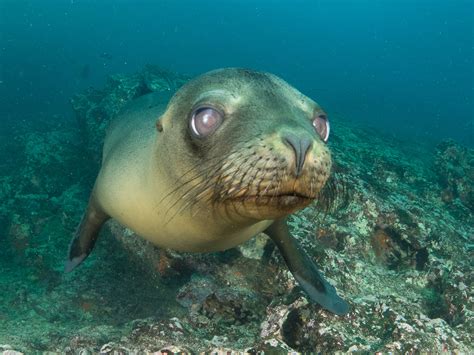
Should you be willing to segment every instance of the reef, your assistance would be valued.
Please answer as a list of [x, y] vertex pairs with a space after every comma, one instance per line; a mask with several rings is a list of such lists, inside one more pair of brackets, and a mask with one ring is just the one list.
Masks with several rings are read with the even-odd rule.
[[340, 189], [336, 205], [326, 212], [312, 206], [290, 217], [291, 230], [337, 290], [351, 305], [352, 311], [344, 317], [334, 316], [311, 303], [297, 285], [271, 241], [263, 233], [243, 245], [222, 253], [190, 254], [156, 248], [113, 221], [107, 224], [92, 255], [74, 273], [63, 275], [62, 268], [70, 237], [80, 219], [99, 165], [101, 145], [108, 122], [132, 99], [152, 91], [173, 92], [188, 79], [184, 76], [148, 66], [140, 73], [112, 75], [102, 90], [90, 89], [75, 96], [72, 101], [76, 121], [63, 123], [63, 117], [52, 117], [35, 126], [20, 122], [1, 138], [0, 213], [0, 353], [49, 351], [71, 353], [126, 353], [142, 351], [193, 352], [209, 351], [342, 352], [474, 352], [473, 270], [474, 220], [473, 213], [474, 151], [448, 140], [437, 145], [400, 139], [332, 116], [332, 135], [329, 143], [335, 164], [333, 178]]
[[446, 141], [439, 144], [437, 148], [435, 164], [435, 169], [439, 179], [439, 184], [443, 189], [441, 195], [442, 200], [449, 204], [459, 201], [474, 212], [474, 154], [472, 150], [458, 145], [452, 141]]
[[141, 71], [130, 75], [120, 74], [110, 75], [103, 89], [97, 89], [91, 88], [74, 96], [71, 100], [71, 104], [76, 117], [80, 132], [80, 136], [91, 158], [96, 162], [100, 162], [101, 153], [103, 140], [105, 136], [104, 133], [111, 119], [130, 101], [140, 96], [153, 92], [163, 92], [172, 94], [187, 81], [189, 77], [164, 70], [155, 65], [148, 65]]

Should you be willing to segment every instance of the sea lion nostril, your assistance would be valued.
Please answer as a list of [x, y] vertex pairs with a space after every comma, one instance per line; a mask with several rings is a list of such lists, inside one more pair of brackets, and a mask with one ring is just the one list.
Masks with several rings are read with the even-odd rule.
[[297, 177], [301, 175], [308, 151], [309, 151], [312, 145], [312, 139], [304, 137], [303, 138], [292, 134], [287, 134], [283, 137], [283, 141], [292, 148], [295, 154], [295, 173]]

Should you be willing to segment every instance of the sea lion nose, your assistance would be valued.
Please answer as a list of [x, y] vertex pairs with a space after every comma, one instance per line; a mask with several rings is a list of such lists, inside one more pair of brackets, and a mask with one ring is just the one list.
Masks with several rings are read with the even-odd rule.
[[284, 142], [292, 148], [295, 154], [295, 173], [296, 177], [300, 177], [306, 158], [307, 154], [310, 149], [312, 145], [312, 139], [306, 137], [302, 137], [292, 134], [286, 134], [282, 137]]

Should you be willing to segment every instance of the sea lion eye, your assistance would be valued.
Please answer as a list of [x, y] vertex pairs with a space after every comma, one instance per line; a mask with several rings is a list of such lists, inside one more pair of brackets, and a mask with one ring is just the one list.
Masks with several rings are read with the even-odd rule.
[[210, 107], [204, 107], [196, 109], [191, 118], [190, 124], [192, 131], [196, 136], [201, 137], [205, 137], [209, 135], [215, 131], [221, 124], [223, 120], [223, 117], [221, 113], [215, 109]]
[[313, 120], [313, 125], [316, 131], [324, 142], [326, 143], [328, 140], [330, 131], [330, 127], [329, 122], [326, 115], [322, 114], [318, 114]]

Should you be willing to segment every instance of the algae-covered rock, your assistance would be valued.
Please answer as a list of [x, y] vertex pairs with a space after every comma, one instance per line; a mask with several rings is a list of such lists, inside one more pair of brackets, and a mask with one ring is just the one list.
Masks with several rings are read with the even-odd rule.
[[90, 88], [82, 93], [77, 94], [70, 100], [77, 119], [87, 151], [96, 163], [100, 162], [102, 144], [105, 134], [105, 130], [112, 118], [130, 101], [140, 96], [153, 92], [168, 92], [173, 93], [187, 81], [188, 77], [162, 69], [157, 66], [151, 65], [147, 65], [143, 70], [137, 73], [128, 75], [122, 74], [117, 74], [109, 76], [104, 88], [100, 90]]
[[474, 213], [474, 150], [461, 146], [453, 141], [444, 141], [438, 145], [436, 154], [435, 165], [435, 169], [439, 179], [439, 182], [443, 189], [441, 196], [442, 200], [447, 203], [452, 203], [454, 199], [459, 198], [460, 201]]

